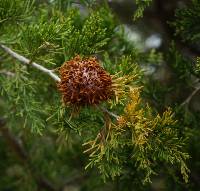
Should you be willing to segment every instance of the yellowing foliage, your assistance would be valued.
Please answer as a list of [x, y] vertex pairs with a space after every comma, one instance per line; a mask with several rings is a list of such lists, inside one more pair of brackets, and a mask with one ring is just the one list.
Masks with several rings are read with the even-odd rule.
[[[172, 111], [169, 107], [162, 115], [154, 115], [153, 111], [148, 105], [143, 103], [140, 94], [141, 88], [131, 88], [129, 94], [128, 100], [122, 115], [118, 117], [115, 123], [108, 122], [112, 125], [105, 125], [94, 141], [90, 141], [84, 144], [90, 147], [85, 151], [90, 153], [90, 162], [87, 167], [97, 165], [100, 171], [105, 176], [104, 178], [110, 177], [114, 178], [116, 176], [123, 174], [123, 169], [129, 164], [134, 164], [144, 175], [143, 183], [151, 181], [151, 175], [155, 174], [157, 163], [160, 162], [170, 164], [176, 164], [180, 166], [181, 172], [185, 181], [188, 182], [188, 175], [189, 171], [184, 161], [189, 158], [188, 154], [183, 152], [182, 150], [185, 140], [178, 137], [178, 133], [176, 127], [176, 120], [174, 120]], [[106, 165], [106, 163], [112, 163], [112, 165]]]

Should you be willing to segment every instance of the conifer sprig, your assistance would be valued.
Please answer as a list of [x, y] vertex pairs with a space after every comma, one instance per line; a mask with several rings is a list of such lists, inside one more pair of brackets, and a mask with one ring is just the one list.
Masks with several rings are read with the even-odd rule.
[[[191, 112], [193, 98], [196, 98], [200, 90], [196, 79], [199, 75], [199, 59], [194, 67], [195, 81], [191, 72], [191, 62], [177, 51], [177, 47], [167, 48], [165, 53], [162, 49], [142, 52], [137, 49], [135, 44], [126, 36], [126, 29], [116, 21], [117, 14], [113, 14], [109, 7], [113, 2], [104, 2], [93, 0], [70, 1], [64, 0], [0, 0], [0, 63], [0, 115], [6, 119], [8, 129], [0, 129], [1, 136], [14, 142], [11, 135], [16, 135], [23, 142], [25, 153], [31, 158], [30, 175], [16, 159], [18, 155], [14, 156], [5, 146], [4, 140], [0, 138], [0, 169], [6, 176], [0, 176], [0, 190], [36, 190], [37, 182], [41, 174], [56, 185], [65, 185], [67, 177], [73, 182], [80, 183], [77, 187], [84, 190], [96, 190], [97, 180], [101, 190], [117, 190], [129, 190], [133, 189], [142, 190], [151, 189], [150, 182], [160, 180], [169, 185], [169, 179], [176, 183], [178, 190], [190, 189], [188, 185], [178, 181], [181, 173], [186, 183], [189, 177], [189, 170], [186, 164], [189, 158], [188, 151], [194, 157], [199, 158], [198, 146], [199, 134], [199, 112]], [[199, 0], [193, 0], [192, 6], [188, 7], [183, 0], [184, 8], [176, 13], [176, 32], [187, 42], [193, 43], [199, 40], [198, 27], [199, 19]], [[145, 10], [154, 0], [134, 0], [137, 7], [134, 18], [142, 17]], [[161, 82], [160, 77], [165, 69], [165, 64], [171, 72], [168, 79]], [[198, 181], [198, 164], [192, 158], [188, 163], [196, 172]], [[156, 21], [166, 26], [162, 19], [157, 16], [156, 6], [150, 9], [150, 14], [155, 11]], [[76, 102], [81, 108], [76, 116], [71, 111]], [[171, 6], [158, 0], [167, 10], [163, 15], [171, 11]], [[58, 90], [58, 85], [62, 81], [63, 102]], [[152, 74], [143, 74], [142, 68], [153, 69]], [[31, 170], [37, 168], [42, 172], [32, 176]], [[97, 174], [110, 183], [104, 185]], [[81, 59], [74, 59], [75, 55], [80, 55]], [[141, 31], [148, 29], [148, 25], [144, 26]], [[165, 33], [162, 38], [165, 46]], [[172, 8], [177, 5], [174, 0]], [[192, 91], [189, 95], [185, 89]], [[191, 144], [187, 144], [189, 136]], [[88, 172], [83, 171], [85, 165]], [[61, 190], [66, 188], [58, 186]], [[191, 107], [183, 108], [182, 105]], [[176, 95], [178, 99], [174, 102]], [[167, 39], [171, 37], [170, 33]]]
[[52, 70], [48, 69], [41, 65], [34, 62], [32, 62], [32, 61], [17, 53], [12, 50], [4, 45], [0, 44], [0, 47], [7, 53], [11, 56], [13, 57], [24, 64], [29, 65], [30, 65], [35, 68], [45, 73], [55, 80], [56, 81], [58, 81], [59, 83], [60, 79]]
[[110, 177], [113, 179], [117, 176], [123, 176], [127, 165], [134, 164], [143, 174], [142, 182], [144, 183], [151, 182], [151, 177], [156, 174], [157, 163], [161, 162], [165, 164], [178, 164], [184, 179], [187, 183], [189, 171], [190, 172], [185, 163], [189, 156], [183, 149], [185, 142], [184, 138], [178, 141], [178, 131], [175, 129], [176, 121], [173, 117], [173, 113], [170, 109], [165, 111], [161, 117], [158, 113], [155, 117], [151, 109], [148, 105], [144, 106], [140, 95], [140, 88], [135, 88], [130, 90], [129, 96], [129, 100], [122, 115], [117, 118], [117, 122], [113, 123], [108, 116], [105, 119], [105, 124], [94, 140], [91, 140], [83, 144], [86, 148], [85, 153], [89, 153], [90, 161], [86, 168], [96, 166], [97, 166], [105, 179]]

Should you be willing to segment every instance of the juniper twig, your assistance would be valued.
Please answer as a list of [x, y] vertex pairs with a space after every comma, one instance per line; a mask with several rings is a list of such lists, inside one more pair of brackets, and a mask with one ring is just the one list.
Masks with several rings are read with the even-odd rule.
[[113, 117], [117, 119], [119, 118], [119, 116], [110, 111], [105, 108], [101, 106], [98, 106], [99, 109]]
[[[15, 52], [9, 48], [4, 45], [0, 44], [0, 48], [2, 48], [5, 52], [9, 54], [14, 58], [18, 60], [24, 64], [28, 65], [29, 64], [35, 68], [47, 74], [52, 77], [55, 81], [60, 82], [61, 80], [53, 71], [53, 70], [48, 69], [39, 64], [35, 63], [21, 55]], [[107, 113], [111, 116], [117, 119], [119, 119], [117, 118], [120, 117], [115, 114], [109, 111], [105, 108], [103, 107], [99, 107], [102, 111]]]
[[53, 70], [48, 69], [41, 65], [34, 62], [32, 62], [32, 61], [17, 53], [12, 50], [4, 45], [0, 44], [0, 48], [2, 49], [11, 56], [24, 64], [29, 65], [29, 64], [33, 67], [47, 74], [55, 80], [55, 81], [60, 82], [61, 80], [56, 74], [51, 71]]
[[0, 74], [3, 74], [9, 77], [14, 77], [16, 75], [12, 72], [4, 70], [0, 70]]
[[181, 105], [182, 106], [184, 106], [190, 103], [191, 99], [200, 91], [200, 86], [196, 87], [195, 89], [187, 98]]

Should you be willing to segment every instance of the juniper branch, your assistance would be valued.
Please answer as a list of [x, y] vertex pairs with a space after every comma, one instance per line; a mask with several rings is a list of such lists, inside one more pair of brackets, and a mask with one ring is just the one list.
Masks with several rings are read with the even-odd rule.
[[0, 70], [0, 74], [3, 74], [10, 77], [14, 77], [16, 75], [12, 72], [4, 70]]
[[105, 108], [101, 106], [99, 106], [99, 109], [106, 113], [107, 113], [111, 116], [117, 119], [119, 118], [119, 116], [110, 111], [109, 111]]
[[[52, 77], [55, 81], [60, 82], [61, 80], [53, 71], [55, 70], [51, 70], [46, 68], [41, 65], [34, 62], [30, 62], [32, 61], [23, 56], [15, 52], [9, 48], [4, 45], [0, 44], [0, 48], [1, 48], [7, 53], [14, 58], [18, 60], [24, 64], [28, 65], [29, 64], [35, 68], [47, 74]], [[109, 111], [105, 108], [103, 107], [99, 107], [102, 111], [107, 113], [111, 116], [117, 119], [119, 119], [117, 118], [120, 117], [115, 114]]]
[[200, 86], [196, 88], [195, 89], [187, 98], [181, 105], [182, 106], [183, 106], [190, 103], [191, 99], [198, 93], [199, 90], [200, 92]]
[[53, 70], [48, 69], [41, 65], [34, 62], [30, 62], [32, 61], [19, 54], [15, 52], [9, 48], [4, 45], [0, 44], [0, 48], [1, 48], [7, 53], [11, 56], [24, 64], [29, 65], [29, 64], [33, 67], [47, 74], [56, 81], [58, 82], [62, 81], [61, 80], [56, 74], [51, 71]]

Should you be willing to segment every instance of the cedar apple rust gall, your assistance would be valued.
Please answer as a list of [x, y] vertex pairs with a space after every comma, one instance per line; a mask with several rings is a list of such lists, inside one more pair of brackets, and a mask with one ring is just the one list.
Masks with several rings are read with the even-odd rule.
[[82, 59], [79, 55], [74, 58], [66, 62], [60, 67], [59, 71], [61, 80], [58, 84], [58, 88], [61, 93], [64, 104], [69, 104], [78, 106], [91, 105], [95, 105], [107, 100], [111, 97], [112, 93], [112, 80], [110, 75], [100, 66], [98, 61], [95, 57], [91, 57]]

